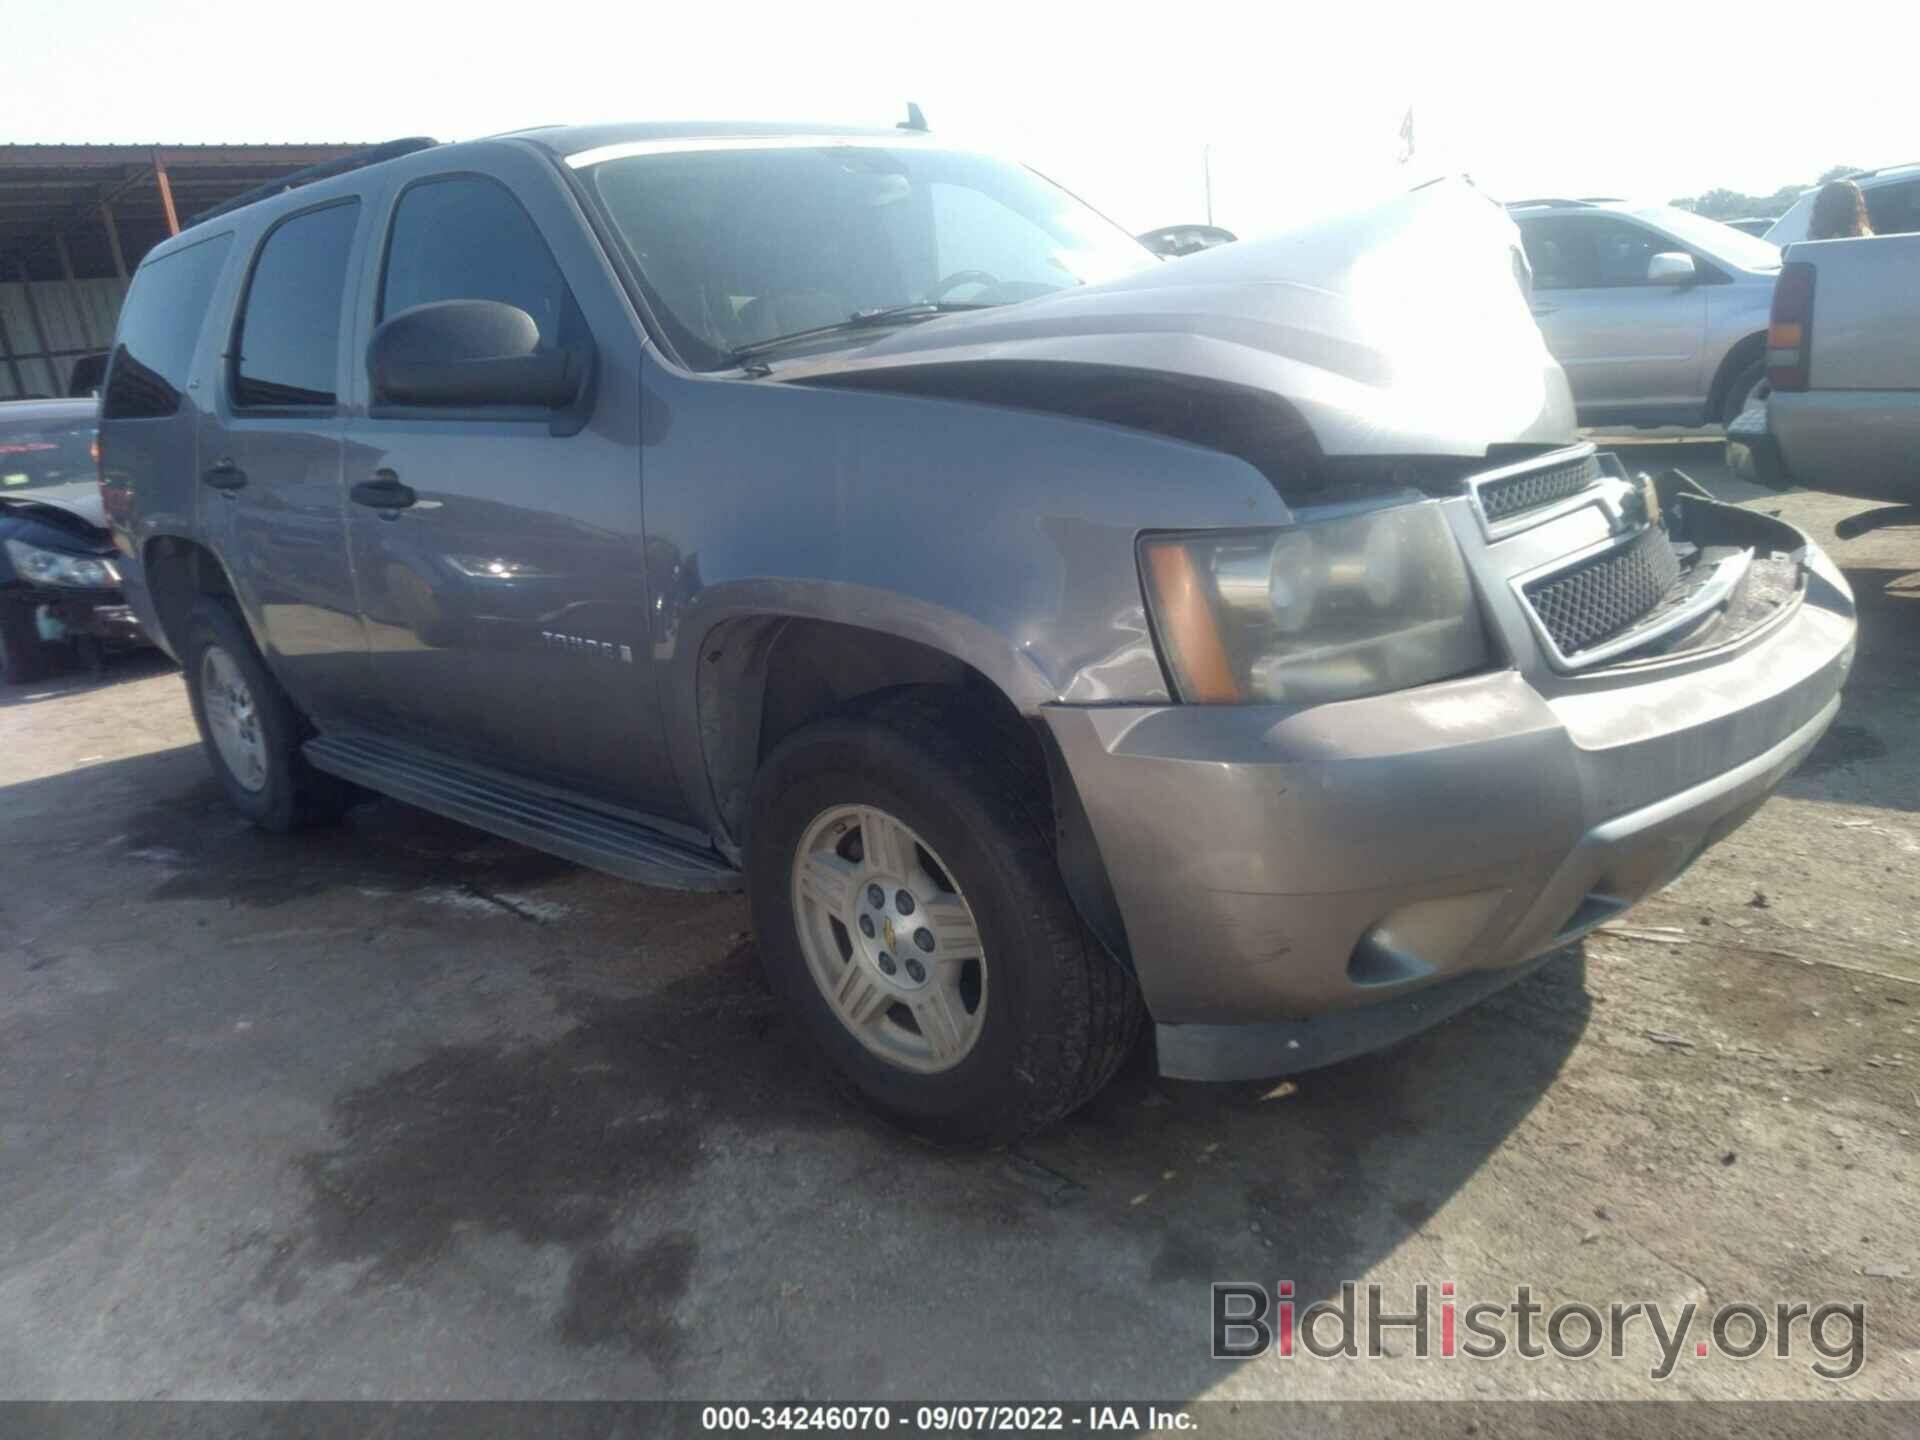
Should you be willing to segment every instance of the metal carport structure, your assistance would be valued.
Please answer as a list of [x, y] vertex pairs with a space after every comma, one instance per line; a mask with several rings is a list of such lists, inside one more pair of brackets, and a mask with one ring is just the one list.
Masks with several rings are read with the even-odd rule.
[[0, 398], [66, 393], [75, 361], [109, 346], [129, 276], [150, 248], [212, 206], [301, 168], [338, 159], [364, 147], [353, 143], [305, 144], [0, 144]]

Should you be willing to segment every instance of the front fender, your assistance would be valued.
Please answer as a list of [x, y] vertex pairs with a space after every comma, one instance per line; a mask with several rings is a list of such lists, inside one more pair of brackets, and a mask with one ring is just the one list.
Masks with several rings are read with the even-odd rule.
[[1270, 483], [1244, 459], [1108, 424], [960, 401], [688, 376], [657, 367], [649, 374], [643, 475], [653, 674], [682, 791], [695, 815], [709, 816], [713, 805], [702, 762], [698, 661], [715, 626], [750, 616], [789, 616], [857, 626], [927, 647], [976, 669], [1025, 715], [1049, 703], [1165, 702], [1170, 696], [1147, 623], [1134, 549], [1142, 530], [1285, 524], [1291, 514]]

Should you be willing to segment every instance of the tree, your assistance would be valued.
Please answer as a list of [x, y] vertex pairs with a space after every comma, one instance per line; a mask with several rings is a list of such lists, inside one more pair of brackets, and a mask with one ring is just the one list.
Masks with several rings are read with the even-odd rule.
[[1836, 166], [1824, 171], [1812, 185], [1788, 183], [1767, 196], [1750, 195], [1722, 187], [1709, 190], [1696, 197], [1680, 198], [1670, 202], [1677, 207], [1693, 211], [1706, 217], [1725, 220], [1750, 217], [1776, 217], [1788, 210], [1805, 190], [1819, 186], [1830, 180], [1857, 173], [1857, 167]]

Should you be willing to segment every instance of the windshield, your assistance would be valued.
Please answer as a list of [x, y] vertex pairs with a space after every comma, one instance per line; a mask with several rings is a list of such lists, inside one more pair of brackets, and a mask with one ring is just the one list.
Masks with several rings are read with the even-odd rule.
[[824, 141], [803, 143], [716, 143], [692, 150], [682, 141], [600, 162], [588, 172], [639, 268], [651, 304], [685, 361], [699, 370], [724, 367], [736, 350], [795, 332], [840, 324], [868, 312], [912, 304], [1001, 305], [1120, 275], [1159, 262], [1135, 239], [1067, 193], [1018, 165], [977, 154], [904, 144]]
[[43, 425], [0, 428], [0, 497], [24, 490], [95, 481], [98, 475], [92, 453], [94, 425], [89, 421], [78, 425], [67, 422], [49, 422]]
[[1782, 263], [1781, 252], [1776, 245], [1722, 223], [1673, 207], [1661, 207], [1655, 211], [1645, 212], [1649, 218], [1687, 245], [1742, 269], [1759, 271], [1778, 270]]

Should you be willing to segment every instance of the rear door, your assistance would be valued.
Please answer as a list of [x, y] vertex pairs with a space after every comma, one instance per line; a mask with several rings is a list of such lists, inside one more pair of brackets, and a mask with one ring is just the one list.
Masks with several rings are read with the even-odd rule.
[[366, 644], [357, 609], [343, 522], [341, 382], [344, 369], [340, 337], [353, 300], [349, 284], [362, 243], [363, 204], [348, 196], [293, 213], [268, 227], [251, 260], [200, 450], [203, 528], [226, 563], [278, 676], [303, 710], [321, 719], [351, 711], [364, 676]]
[[[462, 412], [370, 402], [350, 427], [347, 446], [348, 528], [369, 647], [370, 720], [380, 729], [479, 762], [675, 819], [685, 808], [667, 758], [650, 684], [648, 616], [642, 554], [638, 386], [630, 378], [636, 331], [591, 238], [552, 179], [508, 170], [514, 179], [468, 171], [423, 174], [399, 187], [385, 224], [368, 326], [413, 307], [448, 300], [489, 300], [513, 305], [534, 318], [543, 348], [590, 349], [599, 357], [593, 410], [585, 425], [556, 425], [553, 413], [511, 408]], [[379, 503], [397, 485], [408, 498], [400, 508]]]
[[1655, 231], [1614, 215], [1587, 213], [1523, 217], [1518, 221], [1534, 273], [1533, 310], [1549, 349], [1565, 370], [1583, 420], [1704, 406], [1706, 385], [1702, 352], [1707, 318], [1706, 286], [1648, 284], [1648, 264], [1654, 254], [1686, 248]]

